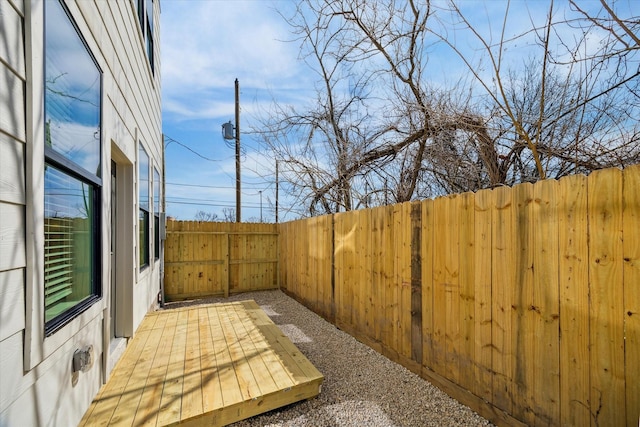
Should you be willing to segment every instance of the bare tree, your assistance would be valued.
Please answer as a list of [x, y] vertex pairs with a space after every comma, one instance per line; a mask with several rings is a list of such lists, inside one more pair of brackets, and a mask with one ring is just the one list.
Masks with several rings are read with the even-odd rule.
[[362, 120], [358, 116], [363, 109], [361, 102], [361, 92], [366, 85], [366, 81], [355, 81], [349, 66], [343, 58], [357, 47], [347, 47], [345, 52], [341, 51], [344, 47], [338, 37], [342, 29], [337, 19], [323, 9], [326, 5], [316, 5], [308, 2], [309, 11], [299, 7], [290, 22], [294, 33], [302, 46], [301, 57], [317, 75], [316, 98], [302, 111], [297, 111], [289, 107], [277, 105], [267, 115], [261, 126], [269, 131], [263, 133], [265, 142], [275, 152], [283, 167], [283, 175], [290, 177], [289, 182], [293, 192], [298, 194], [313, 216], [317, 211], [325, 213], [353, 209], [353, 184], [354, 176], [352, 162], [362, 150]]
[[210, 212], [206, 212], [202, 210], [200, 210], [195, 214], [194, 219], [198, 221], [207, 222], [211, 222], [220, 221], [219, 217], [217, 213]]
[[223, 215], [223, 221], [228, 222], [235, 222], [236, 218], [236, 212], [235, 208], [224, 208], [222, 209]]
[[[444, 23], [435, 34], [455, 52], [475, 79], [484, 95], [480, 97], [494, 114], [484, 119], [496, 151], [503, 164], [500, 180], [508, 184], [589, 171], [605, 167], [624, 166], [638, 161], [640, 154], [638, 147], [638, 78], [640, 74], [636, 53], [631, 53], [630, 43], [618, 40], [624, 35], [633, 40], [626, 31], [612, 29], [607, 38], [601, 40], [599, 49], [595, 52], [585, 52], [587, 41], [602, 22], [581, 9], [582, 17], [566, 17], [554, 22], [554, 2], [550, 1], [545, 22], [538, 26], [531, 19], [531, 27], [507, 38], [506, 30], [510, 15], [508, 1], [502, 17], [498, 41], [494, 43], [492, 34], [483, 34], [467, 17], [455, 2], [451, 1], [446, 10], [454, 18]], [[490, 71], [485, 74], [483, 64], [477, 62], [449, 36], [452, 29], [476, 40]], [[528, 43], [534, 52], [526, 63], [516, 66], [507, 66], [507, 51], [518, 43]], [[623, 21], [612, 17], [609, 22], [637, 22], [638, 17]], [[566, 34], [571, 34], [571, 43], [568, 39]]]
[[[432, 103], [440, 96], [425, 84], [423, 79], [426, 24], [429, 17], [429, 7], [421, 9], [416, 2], [366, 2], [362, 0], [318, 1], [309, 0], [302, 3], [291, 23], [302, 44], [303, 58], [319, 75], [319, 84], [316, 88], [317, 98], [312, 107], [301, 112], [276, 105], [262, 125], [267, 130], [265, 140], [288, 169], [292, 187], [301, 193], [311, 215], [317, 212], [333, 212], [367, 206], [374, 200], [392, 202], [410, 200], [416, 193], [424, 173], [422, 165], [430, 138], [443, 131], [442, 124], [432, 120]], [[298, 143], [290, 144], [291, 135], [295, 135]]]
[[[309, 215], [333, 212], [497, 186], [585, 172], [604, 167], [621, 166], [639, 162], [639, 116], [638, 17], [620, 15], [603, 0], [600, 13], [593, 15], [575, 5], [558, 20], [553, 0], [549, 2], [545, 20], [538, 22], [530, 16], [530, 25], [507, 37], [507, 28], [511, 18], [508, 1], [499, 23], [499, 39], [483, 33], [452, 0], [446, 7], [434, 8], [429, 1], [303, 0], [294, 17], [287, 17], [301, 47], [301, 58], [318, 76], [314, 101], [301, 109], [275, 104], [261, 124], [263, 138], [281, 164], [282, 177]], [[472, 77], [447, 85], [431, 83], [428, 66], [430, 50], [444, 46], [457, 55]], [[509, 49], [519, 43], [528, 45], [528, 57], [523, 61], [508, 56]], [[596, 51], [587, 49], [587, 39], [596, 33], [606, 35]], [[477, 50], [470, 52], [451, 35], [463, 34], [465, 40], [476, 40]], [[481, 62], [474, 60], [480, 52]]]

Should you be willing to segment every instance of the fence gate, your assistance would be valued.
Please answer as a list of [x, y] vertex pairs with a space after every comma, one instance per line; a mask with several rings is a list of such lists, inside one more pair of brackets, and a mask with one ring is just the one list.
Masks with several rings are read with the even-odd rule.
[[170, 301], [216, 296], [227, 296], [235, 293], [278, 288], [278, 233], [276, 224], [252, 223], [229, 223], [168, 220], [167, 225], [167, 236], [165, 244], [165, 300]]

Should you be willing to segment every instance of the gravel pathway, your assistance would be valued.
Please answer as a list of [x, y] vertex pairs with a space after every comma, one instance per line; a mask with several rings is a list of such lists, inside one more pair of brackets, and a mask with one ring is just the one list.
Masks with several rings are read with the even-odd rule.
[[226, 299], [218, 298], [167, 304], [167, 308], [196, 304], [254, 299], [268, 315], [325, 377], [320, 395], [314, 399], [297, 403], [233, 424], [234, 427], [265, 426], [275, 427], [312, 426], [317, 427], [330, 426], [491, 426], [489, 422], [415, 374], [398, 364], [391, 361], [337, 328], [280, 291], [262, 291], [236, 295]]

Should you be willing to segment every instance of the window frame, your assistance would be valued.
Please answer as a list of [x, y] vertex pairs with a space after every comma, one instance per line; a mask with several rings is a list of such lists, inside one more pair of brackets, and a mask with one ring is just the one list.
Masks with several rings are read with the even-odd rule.
[[[49, 337], [57, 332], [102, 299], [102, 264], [101, 254], [102, 236], [101, 232], [102, 216], [101, 207], [103, 186], [102, 181], [102, 151], [103, 147], [102, 128], [104, 74], [89, 46], [73, 17], [64, 2], [57, 0], [44, 3], [43, 34], [43, 45], [44, 55], [46, 59], [47, 33], [47, 15], [46, 8], [56, 1], [66, 17], [71, 30], [75, 32], [89, 59], [94, 65], [99, 75], [99, 97], [98, 150], [100, 159], [96, 173], [90, 172], [79, 164], [69, 159], [46, 143], [46, 131], [43, 140], [43, 183], [46, 176], [45, 172], [47, 167], [52, 167], [64, 175], [91, 187], [93, 196], [90, 201], [93, 207], [90, 214], [91, 222], [90, 232], [92, 237], [91, 243], [89, 295], [74, 305], [48, 320], [46, 318], [47, 308], [43, 297], [41, 319], [44, 329], [44, 336]], [[45, 119], [47, 117], [46, 64], [45, 60], [43, 79], [43, 98]], [[40, 285], [44, 294], [47, 290], [46, 271], [43, 263], [43, 281]], [[47, 239], [43, 234], [43, 257], [47, 251]], [[42, 193], [44, 210], [47, 196], [46, 190]], [[43, 210], [43, 224], [45, 220], [45, 214]]]
[[[141, 141], [138, 145], [138, 246], [138, 255], [139, 259], [138, 266], [140, 272], [149, 267], [151, 262], [150, 239], [150, 232], [151, 228], [150, 219], [151, 206], [150, 197], [150, 173], [151, 166], [150, 161], [151, 159]], [[141, 161], [142, 153], [146, 156], [146, 207], [143, 207], [142, 181], [142, 166], [143, 162]]]
[[160, 174], [157, 168], [153, 166], [153, 196], [154, 234], [154, 261], [158, 261], [160, 258], [160, 213]]
[[149, 14], [149, 8], [145, 8], [146, 14], [146, 19], [145, 44], [147, 55], [151, 68], [152, 74], [155, 75], [155, 60], [154, 49], [153, 24], [153, 0], [146, 0], [151, 2], [151, 10]]
[[141, 31], [143, 46], [145, 52], [148, 59], [152, 75], [155, 75], [155, 58], [154, 51], [155, 47], [154, 36], [154, 4], [155, 0], [132, 0], [135, 5], [137, 21]]

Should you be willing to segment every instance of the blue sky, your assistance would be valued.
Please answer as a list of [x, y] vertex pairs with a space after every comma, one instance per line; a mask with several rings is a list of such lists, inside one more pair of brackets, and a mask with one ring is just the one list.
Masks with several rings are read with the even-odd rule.
[[[235, 152], [233, 142], [225, 143], [221, 133], [222, 124], [234, 119], [234, 82], [237, 77], [240, 83], [242, 166], [242, 220], [259, 220], [261, 204], [263, 221], [274, 221], [275, 185], [275, 161], [263, 150], [249, 131], [258, 112], [275, 100], [282, 104], [301, 104], [313, 95], [313, 75], [299, 58], [299, 44], [291, 41], [290, 27], [275, 9], [291, 11], [296, 2], [287, 0], [161, 0], [161, 48], [163, 131], [166, 136], [166, 188], [167, 214], [182, 220], [191, 220], [199, 210], [223, 216], [223, 208], [235, 208]], [[505, 1], [466, 1], [458, 2], [468, 17], [473, 17], [477, 29], [485, 35], [493, 33], [494, 42], [499, 34]], [[532, 19], [540, 23], [544, 20], [549, 3], [545, 1], [512, 1], [507, 35], [529, 27]], [[452, 53], [439, 48], [430, 52], [430, 77], [451, 83], [469, 72]], [[295, 206], [289, 206], [281, 190], [280, 221], [299, 217]], [[525, 43], [519, 43], [510, 59], [521, 64], [529, 53]], [[456, 39], [456, 45], [474, 52], [474, 46], [464, 39]], [[481, 60], [481, 51], [469, 54], [476, 63]], [[557, 13], [562, 15], [565, 2], [558, 2]], [[599, 2], [590, 1], [586, 4], [599, 6]]]
[[[243, 1], [163, 0], [161, 4], [162, 93], [163, 131], [166, 136], [166, 186], [167, 214], [183, 220], [192, 219], [199, 210], [223, 215], [223, 208], [235, 208], [235, 153], [234, 142], [225, 145], [221, 132], [222, 124], [229, 121], [235, 122], [234, 82], [237, 77], [240, 84], [242, 168], [242, 220], [260, 219], [260, 191], [262, 191], [262, 214], [265, 221], [274, 221], [275, 185], [275, 163], [263, 153], [249, 131], [255, 112], [275, 98], [287, 104], [303, 97], [309, 82], [301, 65], [297, 60], [298, 45], [283, 41], [290, 38], [288, 26], [273, 7], [276, 3], [280, 9], [293, 6], [290, 1], [274, 2], [261, 0]], [[286, 206], [279, 210], [281, 218], [286, 218]]]
[[[259, 110], [269, 105], [274, 99], [283, 104], [301, 104], [313, 95], [312, 72], [298, 59], [299, 44], [291, 41], [290, 27], [275, 9], [288, 13], [295, 7], [295, 2], [290, 0], [162, 0], [161, 5], [161, 42], [163, 131], [166, 136], [166, 188], [167, 214], [182, 220], [192, 219], [199, 210], [223, 216], [223, 208], [235, 208], [235, 152], [232, 140], [228, 146], [221, 136], [221, 125], [230, 120], [235, 123], [234, 80], [238, 78], [240, 85], [242, 166], [241, 170], [242, 192], [242, 220], [259, 219], [262, 196], [262, 216], [265, 221], [275, 221], [275, 163], [248, 132]], [[297, 206], [290, 206], [281, 190], [279, 216], [281, 221], [298, 217]], [[494, 13], [483, 2], [468, 2], [467, 7], [480, 7], [483, 15]], [[439, 66], [446, 69], [448, 78], [453, 77], [449, 61], [438, 57]]]

